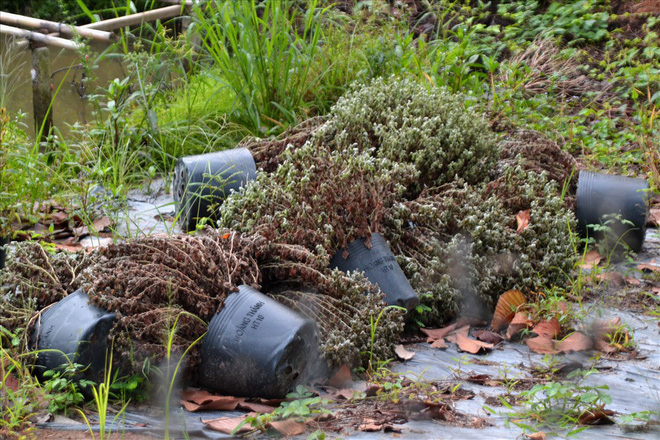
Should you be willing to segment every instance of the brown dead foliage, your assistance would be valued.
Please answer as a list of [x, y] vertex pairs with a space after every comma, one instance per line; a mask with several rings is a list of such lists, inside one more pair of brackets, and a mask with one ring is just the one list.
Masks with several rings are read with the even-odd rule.
[[274, 139], [247, 138], [240, 143], [239, 147], [245, 147], [249, 149], [252, 154], [257, 166], [267, 172], [274, 172], [282, 162], [282, 154], [287, 147], [294, 148], [299, 148], [309, 141], [325, 121], [325, 117], [315, 117], [306, 120], [297, 126], [289, 129]]
[[505, 292], [499, 297], [490, 327], [496, 332], [500, 331], [505, 328], [511, 323], [519, 308], [527, 302], [523, 294], [518, 290], [510, 290]]
[[568, 189], [565, 199], [567, 207], [575, 207], [575, 196], [577, 189], [577, 161], [566, 151], [561, 148], [559, 144], [537, 131], [525, 129], [520, 129], [508, 135], [498, 144], [500, 148], [500, 166], [505, 163], [515, 165], [521, 160], [520, 165], [528, 172], [540, 173], [545, 172], [548, 178], [556, 182], [561, 187], [568, 182]]
[[73, 253], [64, 251], [51, 253], [37, 242], [26, 242], [17, 244], [14, 256], [8, 260], [6, 268], [0, 272], [0, 319], [4, 327], [13, 332], [17, 330], [26, 328], [33, 312], [38, 311], [56, 302], [81, 287], [83, 280], [82, 273], [94, 264], [98, 258], [98, 253], [77, 252]]
[[[260, 273], [254, 256], [259, 238], [242, 236], [238, 233], [218, 230], [208, 230], [204, 233], [196, 236], [182, 235], [146, 237], [110, 246], [101, 251], [102, 258], [87, 275], [85, 287], [92, 302], [97, 306], [116, 313], [118, 318], [111, 334], [118, 357], [124, 362], [133, 359], [133, 367], [140, 368], [142, 360], [147, 357], [156, 362], [165, 355], [164, 339], [178, 317], [178, 326], [173, 346], [174, 353], [190, 346], [206, 329], [206, 324], [221, 307], [226, 296], [235, 291], [240, 284], [259, 285]], [[192, 356], [190, 361], [193, 366], [197, 362], [196, 356]]]

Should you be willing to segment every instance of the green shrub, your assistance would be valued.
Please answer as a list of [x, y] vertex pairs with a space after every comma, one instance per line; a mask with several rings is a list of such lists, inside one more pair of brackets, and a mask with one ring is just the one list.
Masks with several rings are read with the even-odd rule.
[[[492, 307], [495, 299], [506, 290], [514, 288], [529, 290], [542, 286], [561, 284], [572, 269], [575, 257], [569, 227], [575, 231], [575, 221], [572, 212], [565, 208], [556, 184], [548, 181], [546, 175], [527, 172], [517, 166], [506, 165], [496, 180], [487, 185], [471, 185], [456, 183], [435, 192], [424, 193], [416, 200], [402, 202], [394, 206], [386, 217], [385, 234], [390, 241], [401, 266], [425, 304], [431, 309], [422, 321], [437, 324], [452, 318], [470, 298], [469, 291], [473, 292], [484, 309]], [[530, 220], [527, 228], [518, 232], [516, 216], [520, 210], [529, 210]]]
[[485, 172], [494, 165], [498, 155], [495, 138], [482, 114], [472, 107], [466, 108], [463, 96], [435, 88], [430, 89], [416, 82], [406, 79], [378, 78], [368, 84], [356, 83], [348, 94], [339, 100], [332, 110], [332, 119], [327, 136], [333, 136], [338, 149], [355, 145], [362, 151], [374, 148], [375, 156], [397, 162], [413, 164], [419, 173], [419, 182], [413, 190], [420, 190], [423, 185], [431, 187], [440, 185], [460, 178], [469, 183], [482, 182], [487, 176]]

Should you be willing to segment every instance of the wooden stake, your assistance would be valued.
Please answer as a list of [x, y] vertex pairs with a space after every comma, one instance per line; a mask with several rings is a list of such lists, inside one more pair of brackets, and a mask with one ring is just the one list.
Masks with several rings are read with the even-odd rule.
[[[47, 136], [52, 126], [52, 107], [49, 109], [52, 99], [51, 77], [50, 70], [50, 56], [48, 47], [40, 47], [32, 49], [32, 68], [33, 98], [33, 111], [35, 123], [36, 137], [41, 132], [43, 136]], [[41, 130], [42, 123], [44, 127], [42, 132]]]

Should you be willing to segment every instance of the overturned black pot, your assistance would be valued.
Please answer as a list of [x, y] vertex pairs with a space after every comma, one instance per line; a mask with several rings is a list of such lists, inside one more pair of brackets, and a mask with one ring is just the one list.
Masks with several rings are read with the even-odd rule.
[[346, 247], [347, 258], [344, 258], [344, 250], [339, 251], [331, 258], [330, 267], [339, 269], [344, 272], [353, 271], [359, 271], [364, 272], [367, 279], [372, 283], [378, 285], [385, 295], [387, 304], [400, 306], [406, 308], [409, 312], [419, 304], [419, 298], [397, 262], [384, 238], [379, 234], [375, 233], [371, 234], [371, 250], [365, 246], [365, 239], [356, 239]]
[[256, 166], [253, 158], [247, 147], [234, 149], [199, 155], [183, 157], [178, 160], [174, 168], [173, 191], [174, 199], [177, 205], [177, 219], [184, 230], [189, 231], [194, 230], [199, 219], [206, 218], [217, 221], [217, 208], [232, 191], [237, 191], [249, 181], [254, 179], [256, 175]]
[[82, 377], [98, 382], [102, 379], [108, 350], [107, 338], [115, 320], [115, 315], [90, 304], [88, 296], [83, 290], [79, 289], [42, 312], [36, 323], [31, 339], [31, 346], [38, 351], [34, 372], [38, 377], [43, 378], [43, 372], [50, 370], [58, 370], [70, 362], [82, 365], [83, 369]]
[[[649, 185], [646, 180], [586, 171], [581, 171], [579, 175], [577, 194], [576, 216], [578, 220], [581, 237], [592, 237], [598, 241], [607, 240], [607, 246], [612, 250], [619, 250], [623, 249], [622, 243], [635, 252], [639, 252], [643, 245], [649, 213]], [[593, 225], [607, 225], [606, 230], [596, 230]]]
[[319, 358], [319, 342], [315, 324], [312, 320], [304, 318], [288, 308], [249, 286], [241, 285], [238, 291], [228, 296], [222, 310], [212, 318], [200, 350], [199, 385], [209, 390], [227, 395], [249, 397], [283, 398], [298, 385], [306, 383], [311, 378]]
[[0, 236], [0, 270], [4, 269], [6, 262], [6, 255], [7, 247], [10, 242], [10, 236]]

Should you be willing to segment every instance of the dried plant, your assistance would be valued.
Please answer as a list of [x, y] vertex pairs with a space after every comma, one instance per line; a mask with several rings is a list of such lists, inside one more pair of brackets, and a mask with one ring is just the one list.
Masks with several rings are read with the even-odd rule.
[[14, 252], [0, 278], [1, 291], [0, 300], [0, 316], [2, 320], [2, 325], [11, 331], [26, 328], [32, 313], [58, 301], [79, 288], [82, 284], [84, 271], [94, 264], [98, 258], [98, 253], [78, 252], [74, 253], [66, 252], [57, 252], [53, 249], [45, 247], [37, 242], [16, 243]]
[[[344, 364], [355, 366], [366, 366], [369, 360], [371, 345], [370, 323], [383, 311], [383, 293], [359, 273], [345, 274], [335, 269], [324, 276], [324, 282], [318, 287], [302, 287], [278, 289], [274, 293], [274, 298], [295, 310], [315, 320], [320, 331], [323, 352], [330, 368], [338, 367]], [[398, 341], [403, 330], [403, 311], [393, 308], [386, 308], [382, 315], [374, 337], [373, 358], [385, 361], [394, 355], [393, 348]]]
[[612, 84], [604, 82], [597, 83], [579, 71], [580, 63], [574, 59], [563, 56], [560, 48], [551, 37], [545, 34], [541, 34], [524, 50], [514, 55], [507, 63], [510, 68], [502, 68], [497, 78], [498, 82], [509, 84], [517, 84], [528, 95], [546, 94], [553, 91], [564, 97], [580, 96], [586, 91], [600, 90], [600, 93], [596, 100], [606, 101], [610, 97], [606, 94]]
[[387, 79], [379, 78], [368, 84], [356, 83], [350, 92], [340, 99], [332, 109], [331, 120], [319, 133], [340, 149], [356, 146], [361, 151], [373, 150], [375, 157], [387, 159], [394, 163], [413, 164], [420, 176], [411, 186], [409, 193], [418, 194], [425, 186], [434, 187], [460, 178], [469, 183], [483, 182], [488, 176], [482, 171], [490, 169], [494, 165], [498, 155], [494, 136], [482, 114], [474, 107], [466, 107], [463, 95], [450, 93], [438, 88], [428, 88], [411, 80], [391, 78]]
[[415, 178], [415, 172], [410, 165], [394, 163], [385, 158], [374, 158], [369, 151], [360, 151], [353, 149], [336, 150], [322, 144], [309, 142], [299, 149], [290, 148], [284, 152], [282, 165], [272, 174], [262, 173], [243, 192], [231, 195], [221, 206], [222, 225], [246, 233], [255, 233], [274, 243], [300, 246], [330, 256], [357, 238], [367, 237], [380, 230], [384, 213], [402, 194], [407, 184]]
[[[474, 186], [456, 183], [422, 193], [416, 200], [400, 202], [388, 213], [385, 232], [402, 268], [423, 300], [432, 309], [425, 318], [429, 323], [438, 324], [456, 315], [467, 298], [465, 290], [472, 290], [482, 307], [491, 309], [494, 299], [503, 292], [512, 288], [525, 289], [561, 283], [573, 267], [574, 257], [568, 225], [575, 231], [574, 215], [565, 207], [556, 184], [543, 175], [525, 171], [521, 166], [503, 165], [494, 184]], [[516, 214], [522, 210], [529, 211], [530, 220], [528, 226], [521, 230], [516, 224]]]
[[[259, 237], [245, 237], [233, 231], [215, 230], [208, 229], [201, 235], [151, 236], [112, 245], [101, 251], [102, 259], [89, 271], [85, 286], [92, 302], [96, 305], [117, 314], [118, 320], [110, 336], [115, 338], [115, 349], [119, 351], [119, 358], [129, 364], [124, 368], [138, 368], [146, 357], [156, 362], [165, 355], [164, 339], [175, 319], [179, 315], [179, 328], [173, 344], [174, 350], [183, 350], [204, 333], [206, 326], [198, 318], [207, 323], [221, 307], [227, 295], [235, 291], [240, 284], [257, 285], [261, 276], [254, 256]], [[198, 359], [192, 355], [190, 362], [193, 366]], [[179, 314], [183, 310], [190, 314]]]
[[309, 141], [323, 124], [326, 118], [318, 116], [304, 121], [300, 124], [285, 131], [285, 132], [273, 139], [265, 139], [250, 137], [243, 140], [238, 147], [247, 147], [252, 154], [258, 168], [266, 172], [274, 172], [283, 160], [283, 153], [288, 148], [299, 148]]

